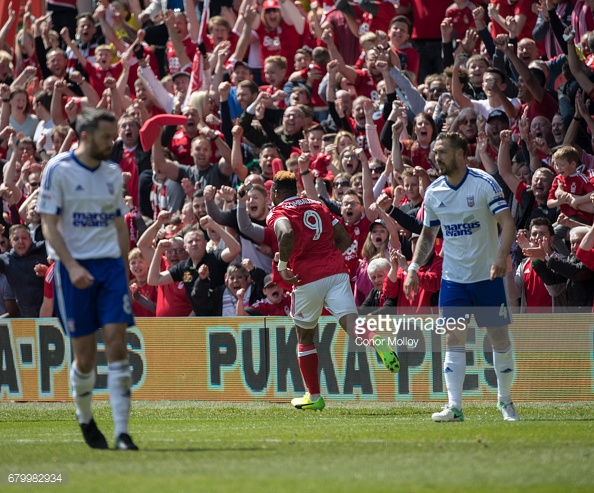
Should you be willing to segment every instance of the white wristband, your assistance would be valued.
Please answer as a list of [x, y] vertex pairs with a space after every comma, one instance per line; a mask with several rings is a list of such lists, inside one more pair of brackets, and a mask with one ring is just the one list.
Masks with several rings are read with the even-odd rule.
[[408, 267], [407, 271], [413, 271], [417, 272], [419, 270], [420, 266], [419, 264], [415, 262], [411, 262]]
[[286, 261], [279, 261], [278, 266], [278, 270], [281, 271], [286, 269], [287, 267], [288, 262]]

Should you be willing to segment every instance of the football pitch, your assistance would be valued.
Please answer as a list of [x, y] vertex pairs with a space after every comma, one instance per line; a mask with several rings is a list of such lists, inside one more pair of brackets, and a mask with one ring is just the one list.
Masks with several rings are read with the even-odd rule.
[[[0, 490], [115, 492], [321, 492], [452, 492], [493, 491], [543, 492], [594, 491], [594, 409], [591, 403], [521, 403], [517, 405], [522, 422], [504, 422], [494, 405], [466, 404], [464, 409], [466, 422], [434, 424], [429, 417], [439, 406], [424, 404], [328, 404], [324, 411], [316, 413], [292, 410], [289, 404], [241, 404], [167, 401], [153, 402], [133, 402], [130, 430], [140, 452], [98, 451], [89, 449], [84, 443], [74, 416], [74, 405], [70, 403], [0, 403]], [[68, 484], [16, 486], [6, 484], [9, 473], [60, 473]], [[111, 412], [107, 401], [94, 404], [96, 421], [113, 447]]]

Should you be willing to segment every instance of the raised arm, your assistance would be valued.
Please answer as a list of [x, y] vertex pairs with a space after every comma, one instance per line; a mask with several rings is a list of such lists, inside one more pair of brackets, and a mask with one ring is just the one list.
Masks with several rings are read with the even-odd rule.
[[168, 178], [174, 181], [178, 181], [179, 175], [179, 167], [172, 161], [165, 158], [165, 155], [161, 146], [161, 141], [162, 129], [160, 126], [159, 132], [152, 146], [152, 161], [153, 169], [158, 173], [164, 174], [166, 178]]
[[231, 150], [231, 166], [239, 181], [242, 183], [249, 174], [249, 170], [243, 161], [243, 157], [241, 148], [241, 144], [243, 136], [243, 128], [237, 125], [232, 128], [233, 142]]
[[574, 37], [575, 35], [569, 27], [566, 31], [567, 38], [568, 52], [567, 56], [569, 65], [571, 72], [580, 86], [586, 94], [590, 95], [594, 90], [594, 83], [589, 79], [588, 75], [590, 71], [586, 65], [578, 57], [576, 51], [576, 47], [574, 43]]
[[167, 10], [164, 15], [164, 22], [166, 27], [176, 55], [179, 59], [180, 69], [192, 64], [192, 62], [188, 56], [184, 45], [177, 32], [175, 28], [175, 16], [172, 10]]
[[307, 139], [303, 139], [301, 143], [303, 151], [298, 159], [299, 171], [305, 192], [307, 197], [312, 200], [320, 201], [315, 184], [313, 175], [309, 168], [311, 161], [309, 150], [307, 146]]
[[508, 42], [506, 40], [504, 44], [499, 44], [499, 39], [496, 39], [497, 48], [504, 52], [508, 59], [510, 60], [519, 76], [521, 76], [528, 89], [539, 103], [543, 100], [545, 90], [538, 81], [527, 66], [518, 57], [514, 45], [506, 43]]
[[126, 45], [123, 41], [119, 39], [115, 31], [111, 25], [106, 21], [105, 16], [105, 8], [103, 5], [99, 5], [95, 11], [94, 18], [98, 20], [100, 24], [103, 33], [107, 41], [112, 43], [116, 47], [117, 52], [122, 53], [126, 52]]
[[151, 262], [155, 251], [154, 241], [159, 231], [162, 227], [170, 222], [171, 218], [171, 213], [167, 210], [163, 210], [159, 212], [156, 220], [147, 228], [137, 241], [137, 246], [141, 251], [143, 256], [147, 261]]
[[464, 55], [460, 53], [455, 56], [454, 66], [452, 74], [452, 80], [451, 84], [452, 88], [452, 95], [457, 104], [462, 108], [475, 108], [470, 98], [465, 95], [462, 90], [462, 85], [459, 78], [460, 68], [465, 60]]
[[85, 69], [88, 63], [87, 59], [82, 53], [78, 47], [76, 43], [71, 40], [68, 28], [65, 27], [61, 29], [60, 34], [66, 46], [70, 48], [73, 53], [76, 57], [82, 68]]
[[169, 271], [160, 271], [161, 259], [164, 253], [173, 247], [171, 240], [161, 240], [158, 244], [150, 263], [148, 275], [147, 279], [147, 283], [152, 286], [161, 286], [169, 284], [173, 282], [173, 279]]
[[[327, 44], [331, 59], [335, 60], [339, 63], [337, 69], [350, 83], [355, 84], [357, 77], [357, 73], [355, 69], [345, 64], [345, 62], [343, 58], [335, 44], [332, 29], [324, 29], [322, 36], [322, 41]], [[332, 84], [332, 81], [328, 82]]]
[[299, 35], [303, 35], [305, 28], [306, 20], [302, 12], [292, 1], [288, 0], [280, 0], [279, 4], [281, 13], [283, 19], [286, 23], [294, 26]]
[[513, 173], [510, 155], [511, 130], [501, 130], [500, 135], [501, 143], [500, 143], [497, 162], [497, 166], [500, 175], [514, 195], [520, 183], [520, 179]]
[[196, 42], [198, 40], [200, 24], [197, 17], [196, 10], [196, 0], [183, 0], [185, 14], [188, 21], [188, 30], [192, 41]]
[[371, 174], [367, 157], [364, 150], [360, 148], [358, 148], [354, 151], [362, 166], [363, 177], [362, 181], [363, 183], [363, 203], [365, 211], [365, 216], [372, 222], [379, 217], [377, 210], [372, 209], [371, 205], [375, 203], [375, 198], [373, 192], [373, 184]]
[[241, 252], [241, 246], [237, 240], [227, 231], [227, 229], [222, 227], [209, 216], [205, 216], [200, 219], [200, 226], [204, 229], [212, 229], [216, 231], [224, 242], [227, 247], [221, 252], [221, 257], [224, 262], [229, 263], [235, 259]]
[[247, 198], [247, 193], [245, 185], [242, 185], [238, 190], [237, 197], [238, 195], [238, 201], [236, 213], [237, 220], [240, 232], [256, 243], [260, 243], [264, 241], [265, 237], [265, 227], [254, 223], [249, 216], [246, 208]]

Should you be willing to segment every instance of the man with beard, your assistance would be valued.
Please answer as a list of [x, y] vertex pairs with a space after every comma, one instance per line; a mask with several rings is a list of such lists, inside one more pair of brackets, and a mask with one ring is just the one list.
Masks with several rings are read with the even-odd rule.
[[[456, 330], [447, 330], [444, 374], [449, 401], [442, 411], [431, 415], [434, 422], [463, 421], [462, 394], [466, 368], [466, 355], [465, 346], [469, 314], [474, 314], [478, 327], [485, 327], [493, 348], [493, 360], [498, 382], [498, 407], [506, 421], [518, 421], [519, 417], [512, 402], [510, 392], [514, 374], [514, 360], [507, 326], [511, 320], [503, 279], [506, 275], [509, 252], [514, 241], [516, 229], [500, 188], [490, 175], [480, 170], [466, 168], [467, 141], [461, 134], [450, 132], [439, 134], [434, 144], [435, 164], [440, 176], [425, 190], [424, 211], [424, 225], [407, 274], [403, 290], [410, 301], [419, 289], [419, 278], [417, 272], [434, 250], [434, 243], [440, 226], [443, 232], [443, 244], [444, 260], [439, 304], [442, 320], [456, 322]], [[498, 224], [503, 232], [498, 240]]]
[[54, 277], [57, 307], [63, 328], [70, 334], [74, 357], [70, 377], [77, 417], [86, 443], [92, 448], [107, 449], [108, 443], [94, 421], [91, 405], [96, 376], [97, 352], [96, 331], [102, 327], [108, 366], [107, 382], [115, 428], [115, 448], [119, 450], [138, 450], [128, 433], [130, 406], [131, 373], [126, 344], [126, 329], [134, 323], [128, 287], [128, 259], [129, 237], [124, 215], [127, 209], [122, 198], [122, 171], [116, 164], [108, 161], [117, 132], [117, 118], [105, 109], [87, 109], [77, 116], [76, 132], [80, 139], [78, 148], [74, 152], [60, 154], [51, 160], [45, 168], [37, 207], [42, 216], [43, 233], [48, 243], [49, 256], [55, 260]]

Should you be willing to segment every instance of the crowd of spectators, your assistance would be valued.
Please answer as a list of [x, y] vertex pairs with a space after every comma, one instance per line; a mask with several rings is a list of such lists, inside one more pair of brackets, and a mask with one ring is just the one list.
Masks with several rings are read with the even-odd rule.
[[[277, 171], [287, 168], [297, 175], [300, 194], [323, 202], [346, 228], [353, 242], [344, 255], [359, 306], [391, 306], [398, 313], [433, 313], [437, 304], [442, 261], [439, 248], [419, 270], [420, 292], [412, 303], [402, 294], [402, 285], [422, 226], [424, 193], [436, 176], [431, 146], [441, 131], [457, 131], [467, 139], [467, 165], [488, 171], [502, 187], [519, 232], [511, 253], [507, 288], [519, 312], [591, 311], [594, 298], [594, 169], [592, 101], [594, 94], [594, 0], [384, 0], [210, 0], [47, 0], [45, 14], [34, 18], [30, 0], [24, 6], [15, 0], [9, 4], [8, 20], [0, 30], [0, 138], [2, 215], [0, 219], [0, 311], [3, 317], [53, 316], [52, 269], [46, 256], [36, 199], [45, 163], [56, 153], [68, 152], [78, 144], [73, 124], [82, 108], [101, 106], [117, 115], [119, 133], [110, 158], [122, 167], [130, 233], [130, 291], [136, 316], [288, 315], [290, 290], [275, 270], [276, 236], [266, 227], [271, 181]], [[473, 197], [469, 196], [463, 214], [472, 214]]]

